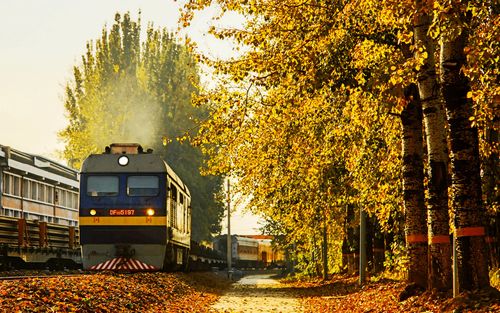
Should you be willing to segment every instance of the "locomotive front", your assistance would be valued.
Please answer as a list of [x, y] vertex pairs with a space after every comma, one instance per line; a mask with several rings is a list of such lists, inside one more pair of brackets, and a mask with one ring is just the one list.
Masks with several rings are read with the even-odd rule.
[[[186, 263], [189, 249], [190, 217], [188, 206], [189, 192], [160, 156], [147, 152], [143, 152], [139, 144], [113, 144], [102, 154], [91, 155], [83, 162], [80, 183], [80, 239], [82, 250], [83, 268], [93, 270], [158, 270], [168, 267], [170, 263]], [[181, 233], [174, 226], [169, 215], [176, 215], [181, 208], [185, 209], [184, 215], [186, 227]], [[180, 261], [174, 249], [174, 243], [180, 253]], [[179, 197], [183, 197], [182, 207], [178, 200]], [[175, 188], [176, 196], [170, 193]], [[173, 233], [177, 234], [177, 238], [173, 238]]]

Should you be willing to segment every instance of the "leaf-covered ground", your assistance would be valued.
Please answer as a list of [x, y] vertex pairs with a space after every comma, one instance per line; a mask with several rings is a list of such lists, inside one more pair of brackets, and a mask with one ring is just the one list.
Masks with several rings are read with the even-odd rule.
[[[211, 306], [229, 286], [229, 282], [224, 278], [211, 273], [147, 273], [125, 274], [102, 273], [69, 277], [34, 278], [18, 280], [0, 280], [0, 312], [187, 312], [214, 312]], [[403, 282], [388, 280], [371, 281], [361, 288], [357, 285], [357, 277], [335, 276], [327, 281], [286, 282], [286, 286], [281, 286], [284, 295], [273, 294], [274, 297], [299, 297], [302, 308], [298, 312], [362, 312], [366, 313], [385, 312], [449, 312], [460, 313], [471, 312], [475, 313], [500, 312], [500, 299], [497, 294], [485, 292], [465, 293], [454, 299], [448, 294], [427, 292], [400, 302], [397, 298], [405, 286]], [[259, 296], [254, 294], [251, 301], [260, 301]], [[229, 312], [233, 312], [236, 307], [229, 308]]]
[[448, 294], [426, 292], [417, 296], [411, 297], [404, 301], [398, 301], [399, 295], [406, 285], [402, 281], [380, 280], [376, 282], [369, 282], [362, 288], [357, 285], [357, 277], [336, 276], [330, 280], [324, 282], [320, 281], [298, 282], [291, 283], [296, 289], [300, 297], [305, 312], [317, 313], [324, 312], [362, 312], [366, 313], [385, 312], [475, 312], [500, 312], [500, 297], [489, 292], [464, 293], [454, 299]]
[[293, 292], [293, 287], [285, 285], [279, 282], [275, 274], [270, 271], [266, 273], [250, 273], [231, 286], [230, 290], [225, 293], [213, 307], [215, 313], [234, 313], [247, 312], [251, 313], [302, 312], [298, 301]]
[[210, 273], [193, 273], [189, 274], [173, 273], [145, 273], [125, 274], [103, 273], [70, 277], [33, 278], [20, 280], [10, 280], [0, 281], [0, 312], [129, 312], [208, 312], [210, 306], [218, 297], [221, 291], [225, 289], [229, 284], [225, 279]]

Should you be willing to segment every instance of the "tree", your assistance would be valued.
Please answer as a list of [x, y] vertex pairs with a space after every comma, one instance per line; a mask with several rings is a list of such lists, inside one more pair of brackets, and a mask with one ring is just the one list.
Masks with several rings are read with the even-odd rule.
[[[141, 43], [140, 36], [140, 18], [137, 22], [132, 20], [127, 12], [123, 17], [119, 14], [115, 14], [115, 22], [110, 29], [104, 28], [101, 37], [94, 42], [87, 42], [87, 51], [82, 57], [82, 63], [74, 67], [73, 78], [66, 86], [65, 107], [68, 113], [69, 125], [59, 133], [66, 145], [63, 154], [71, 166], [78, 168], [83, 160], [90, 154], [103, 152], [104, 147], [114, 142], [137, 142], [162, 154], [191, 190], [192, 198], [192, 219], [193, 239], [198, 240], [209, 239], [212, 233], [216, 233], [220, 228], [219, 224], [223, 214], [223, 205], [213, 197], [220, 191], [220, 177], [212, 176], [202, 177], [199, 171], [203, 158], [201, 152], [187, 141], [181, 143], [176, 140], [196, 130], [195, 120], [205, 118], [207, 113], [204, 107], [195, 108], [191, 104], [191, 98], [199, 79], [195, 60], [185, 47], [179, 44], [172, 34], [149, 25], [145, 42]], [[163, 138], [168, 144], [164, 147]]]
[[498, 53], [500, 46], [498, 39], [500, 35], [500, 30], [498, 26], [500, 22], [499, 6], [493, 0], [472, 2], [468, 11], [472, 16], [469, 27], [471, 31], [469, 35], [467, 46], [463, 49], [467, 57], [467, 61], [462, 70], [469, 79], [471, 90], [469, 95], [473, 102], [474, 115], [471, 124], [478, 128], [481, 163], [481, 175], [483, 187], [483, 200], [489, 221], [488, 237], [490, 254], [490, 266], [497, 269], [500, 265], [500, 248], [497, 238], [500, 233], [500, 216], [499, 203], [500, 195], [497, 182], [499, 181], [498, 160], [499, 144], [498, 137], [499, 127], [498, 104], [500, 100], [500, 89], [498, 85]]
[[422, 110], [417, 88], [413, 83], [405, 90], [405, 96], [408, 100], [408, 103], [401, 113], [402, 126], [403, 130], [403, 189], [405, 209], [405, 224], [406, 242], [409, 260], [408, 267], [408, 282], [416, 284], [423, 288], [427, 288], [428, 278], [427, 271], [428, 267], [427, 248], [427, 213], [425, 208], [424, 193], [423, 149], [422, 132]]
[[452, 187], [452, 202], [454, 214], [454, 222], [458, 259], [458, 276], [460, 289], [465, 290], [489, 287], [488, 266], [484, 240], [485, 230], [485, 212], [482, 202], [478, 135], [477, 128], [471, 124], [473, 109], [471, 101], [467, 96], [470, 91], [469, 81], [461, 70], [466, 62], [466, 56], [464, 52], [469, 34], [466, 27], [470, 21], [461, 3], [452, 3], [443, 16], [443, 22], [447, 22], [448, 30], [443, 33], [441, 37], [440, 67], [441, 71], [441, 87], [445, 102], [448, 123], [450, 132]]
[[[208, 156], [207, 172], [226, 173], [230, 170], [239, 176], [241, 192], [253, 196], [251, 204], [254, 210], [285, 226], [287, 238], [307, 255], [314, 255], [314, 245], [300, 241], [304, 236], [313, 233], [319, 207], [329, 207], [329, 231], [338, 241], [343, 238], [333, 231], [343, 224], [346, 207], [365, 211], [376, 218], [383, 232], [398, 234], [402, 227], [402, 205], [404, 201], [401, 170], [404, 162], [399, 148], [405, 139], [392, 116], [415, 110], [407, 106], [411, 101], [401, 96], [403, 87], [417, 83], [423, 106], [429, 165], [429, 234], [431, 257], [430, 286], [445, 289], [449, 286], [449, 246], [445, 242], [449, 233], [447, 201], [445, 126], [440, 101], [433, 45], [444, 25], [436, 22], [429, 25], [431, 17], [443, 18], [449, 31], [460, 30], [460, 25], [449, 24], [450, 7], [439, 1], [300, 1], [288, 0], [279, 2], [259, 1], [203, 0], [186, 3], [182, 21], [186, 26], [197, 11], [212, 5], [218, 6], [222, 12], [234, 11], [245, 17], [245, 23], [241, 29], [211, 29], [210, 33], [220, 39], [232, 40], [241, 46], [241, 54], [229, 60], [215, 60], [201, 54], [200, 59], [213, 69], [216, 79], [216, 88], [202, 90], [197, 102], [210, 106], [210, 118], [201, 125], [197, 140]], [[482, 115], [491, 119], [491, 105], [480, 105]], [[482, 5], [475, 2], [461, 8], [461, 12], [471, 11]], [[478, 57], [475, 62], [488, 69], [494, 68], [491, 57], [486, 67]], [[494, 80], [491, 70], [487, 76], [480, 75], [475, 78]], [[418, 229], [424, 231], [420, 209]], [[488, 92], [471, 93], [472, 97], [492, 94]], [[483, 33], [492, 47], [494, 39]], [[480, 13], [489, 17], [485, 9], [481, 7]], [[493, 23], [488, 20], [489, 29], [494, 30]], [[414, 256], [409, 262], [420, 262]]]
[[[248, 47], [240, 57], [226, 61], [200, 57], [219, 74], [216, 88], [203, 91], [197, 101], [210, 104], [211, 118], [201, 125], [198, 141], [209, 156], [207, 169], [213, 173], [225, 173], [230, 169], [240, 177], [240, 187], [243, 193], [253, 196], [251, 204], [254, 210], [288, 225], [294, 225], [293, 231], [286, 237], [300, 249], [314, 249], [313, 245], [300, 241], [304, 234], [313, 232], [317, 223], [317, 208], [329, 207], [326, 219], [330, 222], [329, 232], [339, 241], [343, 236], [333, 230], [340, 228], [345, 205], [350, 203], [357, 209], [362, 208], [377, 216], [384, 232], [400, 232], [400, 223], [388, 223], [400, 220], [397, 216], [402, 214], [400, 172], [398, 122], [387, 114], [390, 108], [380, 89], [375, 83], [378, 78], [388, 80], [387, 72], [401, 60], [401, 55], [394, 46], [396, 40], [393, 32], [376, 20], [375, 15], [366, 13], [377, 8], [367, 4], [362, 11], [352, 3], [297, 3], [291, 0], [285, 3], [217, 1], [223, 10], [234, 10], [248, 17], [245, 29], [211, 29], [212, 34], [220, 38], [230, 38]], [[188, 2], [186, 16], [192, 16], [192, 11], [210, 5], [213, 1]], [[356, 196], [350, 196], [346, 189], [355, 190]], [[370, 60], [362, 58], [374, 50]]]
[[451, 288], [451, 254], [448, 206], [448, 168], [447, 163], [448, 155], [446, 138], [445, 115], [442, 99], [439, 89], [439, 83], [436, 71], [434, 40], [429, 35], [429, 29], [432, 22], [432, 8], [424, 5], [423, 1], [417, 0], [416, 4], [417, 12], [415, 18], [414, 36], [417, 47], [416, 58], [424, 58], [423, 63], [417, 75], [418, 86], [423, 112], [427, 147], [428, 165], [428, 197], [429, 267], [429, 289], [435, 288], [445, 290]]

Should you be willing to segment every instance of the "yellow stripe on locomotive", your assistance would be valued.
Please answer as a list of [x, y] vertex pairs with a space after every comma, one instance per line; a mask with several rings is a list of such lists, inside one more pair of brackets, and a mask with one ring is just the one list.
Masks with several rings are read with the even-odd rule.
[[83, 226], [166, 226], [167, 223], [166, 216], [86, 216], [88, 217], [80, 216], [80, 225]]

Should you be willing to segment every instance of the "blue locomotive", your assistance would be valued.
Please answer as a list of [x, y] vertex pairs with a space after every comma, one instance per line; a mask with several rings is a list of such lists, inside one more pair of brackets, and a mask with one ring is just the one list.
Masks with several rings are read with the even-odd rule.
[[191, 230], [191, 220], [190, 193], [187, 187], [163, 159], [151, 150], [144, 151], [140, 144], [112, 144], [101, 154], [92, 154], [83, 162], [80, 180], [80, 204], [79, 208], [80, 240], [82, 251], [83, 268], [90, 270], [125, 270], [130, 271], [187, 269], [189, 257]]

